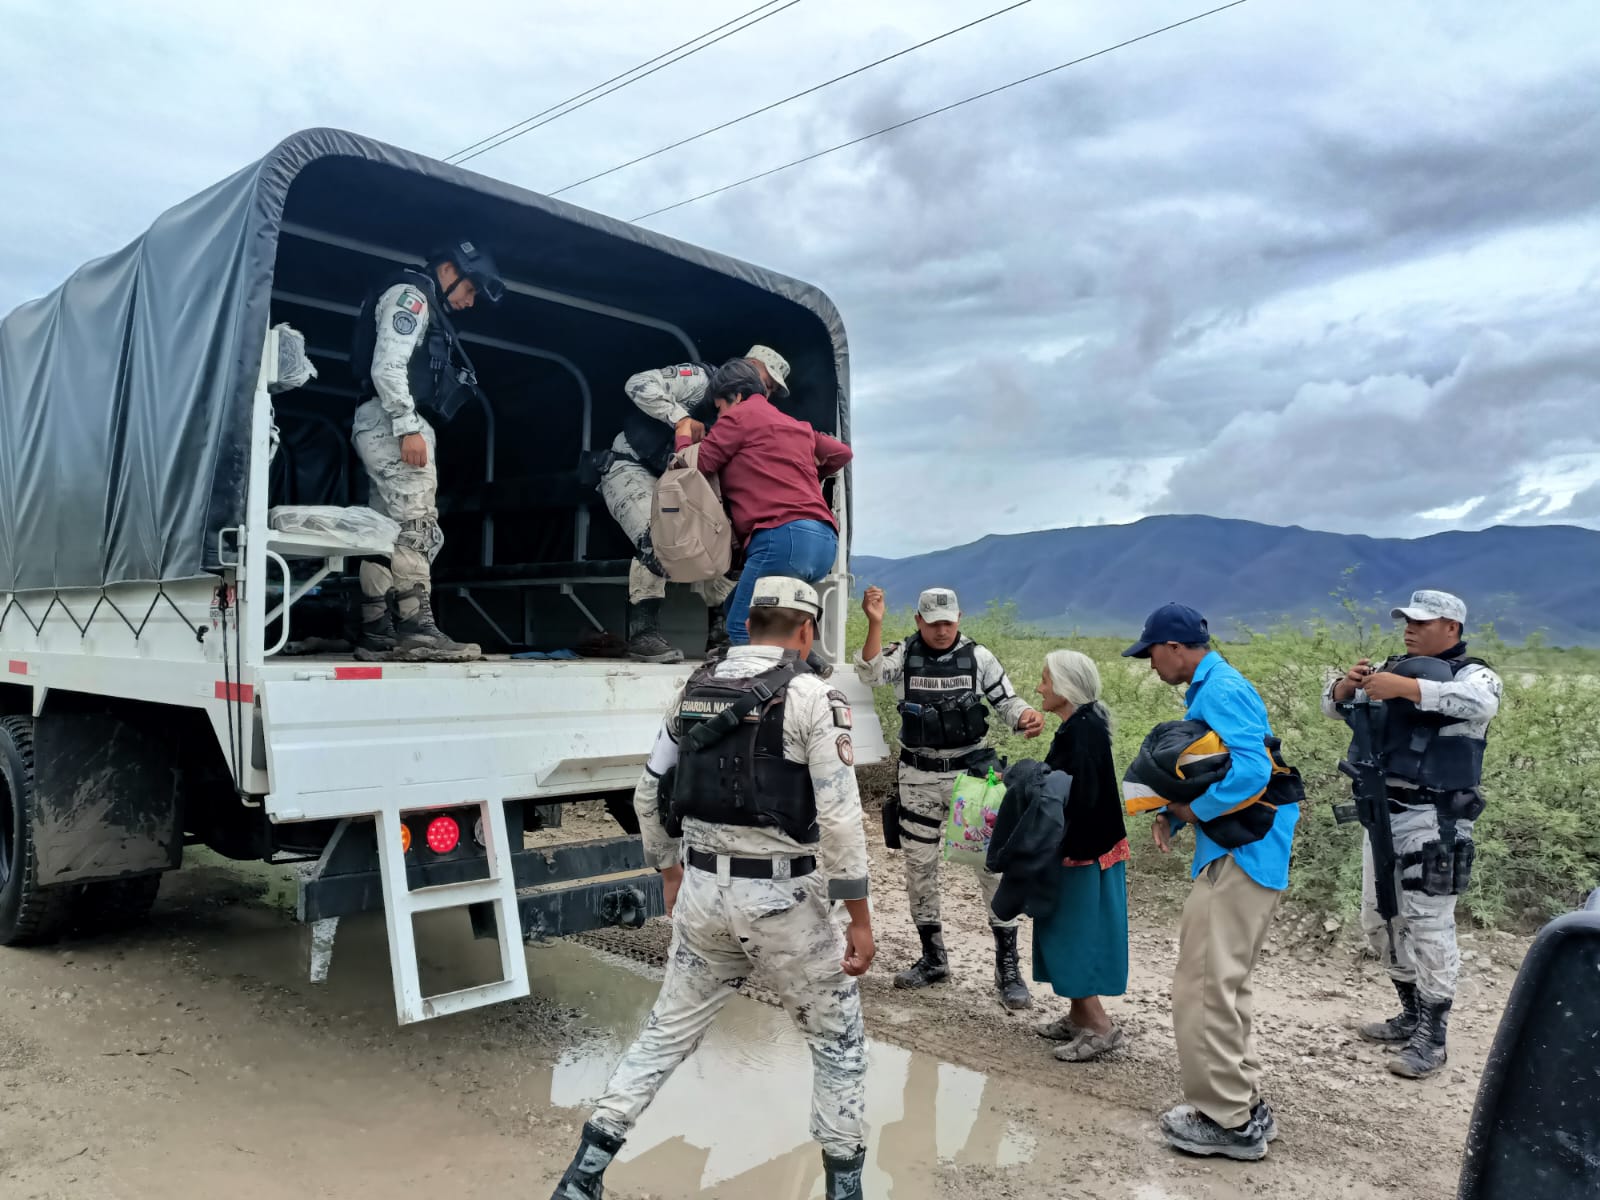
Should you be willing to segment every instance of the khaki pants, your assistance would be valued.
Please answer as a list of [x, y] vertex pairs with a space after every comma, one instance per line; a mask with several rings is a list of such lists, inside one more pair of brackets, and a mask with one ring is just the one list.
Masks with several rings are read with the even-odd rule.
[[1253, 1104], [1261, 1098], [1260, 1063], [1252, 1037], [1253, 991], [1251, 975], [1283, 893], [1256, 884], [1230, 855], [1210, 862], [1195, 881], [1181, 918], [1179, 956], [1172, 987], [1174, 1027], [1186, 1101], [1225, 1128], [1236, 1128], [1247, 1122]]

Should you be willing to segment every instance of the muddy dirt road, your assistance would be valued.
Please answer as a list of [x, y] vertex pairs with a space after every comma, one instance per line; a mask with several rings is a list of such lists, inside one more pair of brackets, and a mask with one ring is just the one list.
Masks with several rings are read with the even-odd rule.
[[[307, 933], [287, 920], [280, 876], [209, 866], [167, 877], [153, 922], [135, 935], [32, 951], [0, 951], [0, 1195], [18, 1200], [327, 1197], [356, 1200], [420, 1193], [477, 1200], [546, 1196], [571, 1150], [584, 1110], [653, 1000], [664, 927], [529, 950], [536, 994], [528, 1000], [403, 1029], [395, 1027], [382, 923], [356, 919], [341, 930], [328, 984], [306, 983]], [[1116, 1059], [1085, 1065], [1056, 1064], [1030, 1022], [1060, 1011], [1051, 997], [1024, 1020], [1003, 1014], [989, 996], [990, 954], [974, 881], [948, 874], [955, 982], [927, 996], [893, 992], [888, 977], [915, 953], [895, 859], [878, 848], [874, 863], [881, 955], [866, 985], [871, 1061], [868, 1195], [876, 1197], [1089, 1197], [1122, 1200], [1378, 1197], [1441, 1200], [1453, 1195], [1458, 1154], [1484, 1053], [1525, 942], [1481, 935], [1471, 941], [1447, 1072], [1421, 1085], [1394, 1080], [1348, 1027], [1393, 1001], [1376, 965], [1290, 916], [1281, 922], [1257, 986], [1262, 1045], [1283, 1135], [1262, 1165], [1185, 1160], [1160, 1143], [1153, 1116], [1178, 1097], [1166, 988], [1175, 951], [1175, 897], [1156, 880], [1135, 884], [1131, 993], [1110, 1005], [1132, 1036]], [[822, 1194], [817, 1154], [805, 1134], [810, 1062], [779, 1009], [740, 998], [647, 1116], [608, 1178], [617, 1197], [801, 1200]], [[457, 985], [492, 964], [493, 944], [465, 941], [465, 914], [441, 914], [421, 931], [427, 969]], [[573, 822], [577, 835], [606, 833], [601, 815]]]

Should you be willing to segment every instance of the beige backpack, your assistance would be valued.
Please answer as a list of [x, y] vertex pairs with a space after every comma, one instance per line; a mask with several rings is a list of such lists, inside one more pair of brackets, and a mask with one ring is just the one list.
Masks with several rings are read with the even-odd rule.
[[733, 547], [732, 522], [722, 502], [718, 481], [697, 471], [698, 444], [676, 455], [655, 486], [650, 533], [655, 557], [672, 582], [697, 583], [723, 575], [731, 568]]

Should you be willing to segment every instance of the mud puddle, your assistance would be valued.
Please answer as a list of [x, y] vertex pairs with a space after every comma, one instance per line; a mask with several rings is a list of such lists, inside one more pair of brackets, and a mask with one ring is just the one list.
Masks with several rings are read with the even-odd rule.
[[[606, 1179], [620, 1195], [711, 1196], [733, 1200], [811, 1200], [824, 1194], [819, 1151], [809, 1135], [812, 1067], [807, 1047], [782, 1010], [740, 995], [732, 998], [697, 1052], [676, 1072], [641, 1120]], [[968, 1166], [1008, 1172], [1049, 1151], [1052, 1137], [1026, 1118], [1041, 1099], [1022, 1081], [1002, 1080], [904, 1048], [873, 1034], [868, 1077], [869, 1150], [865, 1181], [870, 1195], [908, 1198], [935, 1195], [946, 1172]], [[559, 1014], [558, 1044], [530, 1061], [519, 1051], [518, 1102], [569, 1110], [575, 1131], [648, 1014], [661, 985], [659, 970], [575, 942], [528, 947], [532, 1012]], [[304, 983], [310, 940], [304, 928], [258, 928], [209, 952], [210, 969], [281, 984], [296, 976], [293, 990], [314, 1000], [316, 1010], [393, 1024], [386, 944], [381, 919], [371, 916], [342, 921], [325, 985]], [[436, 913], [419, 918], [416, 927], [424, 989], [434, 993], [490, 979], [499, 971], [495, 942], [473, 939], [464, 913]], [[397, 1038], [453, 1042], [492, 1020], [502, 1027], [507, 1017], [488, 1009], [397, 1030]], [[575, 1139], [545, 1152], [554, 1160], [569, 1154]]]
[[[733, 998], [700, 1048], [671, 1079], [641, 1121], [609, 1175], [620, 1185], [645, 1190], [669, 1186], [721, 1196], [801, 1200], [823, 1195], [818, 1152], [808, 1133], [812, 1068], [808, 1050], [783, 1011], [741, 996]], [[1037, 1128], [1010, 1115], [1019, 1106], [1001, 1082], [874, 1037], [871, 1044], [868, 1079], [869, 1152], [865, 1182], [871, 1195], [912, 1197], [932, 1194], [940, 1163], [1008, 1168], [1032, 1161], [1041, 1142]], [[532, 951], [535, 993], [579, 1008], [603, 1028], [591, 1030], [553, 1063], [549, 1101], [556, 1106], [581, 1109], [600, 1092], [652, 1005], [660, 982], [644, 969], [599, 951], [568, 945]]]

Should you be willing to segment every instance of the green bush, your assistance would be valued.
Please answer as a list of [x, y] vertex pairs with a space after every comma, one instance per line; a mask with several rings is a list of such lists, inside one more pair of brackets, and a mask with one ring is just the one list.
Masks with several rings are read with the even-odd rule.
[[[1475, 632], [1470, 649], [1500, 671], [1506, 687], [1500, 713], [1492, 724], [1483, 780], [1487, 809], [1476, 825], [1477, 865], [1463, 908], [1479, 923], [1527, 927], [1576, 906], [1600, 880], [1600, 659], [1593, 651], [1554, 652], [1541, 644], [1512, 648], [1488, 628]], [[1349, 741], [1344, 725], [1321, 714], [1320, 695], [1330, 677], [1363, 656], [1379, 659], [1400, 649], [1397, 636], [1350, 605], [1350, 622], [1281, 627], [1217, 647], [1260, 690], [1287, 758], [1303, 775], [1308, 796], [1297, 832], [1289, 895], [1302, 903], [1347, 917], [1359, 908], [1361, 865], [1359, 826], [1335, 824], [1330, 805], [1348, 796], [1348, 782], [1336, 769]], [[1093, 657], [1101, 669], [1105, 700], [1115, 720], [1114, 751], [1119, 770], [1126, 766], [1153, 724], [1183, 716], [1183, 691], [1162, 684], [1144, 661], [1120, 658], [1124, 639], [1039, 636], [1017, 619], [1013, 605], [992, 605], [984, 614], [963, 621], [963, 631], [996, 653], [1021, 695], [1035, 701], [1046, 653], [1058, 647], [1077, 649]], [[1129, 818], [1135, 869], [1179, 877], [1187, 869], [1187, 855], [1161, 856], [1151, 843], [1148, 818]], [[997, 726], [996, 750], [1012, 760], [1043, 756], [1057, 723], [1052, 717], [1042, 738], [1032, 742]], [[892, 746], [899, 726], [891, 689], [879, 689], [875, 707]], [[909, 612], [890, 616], [884, 640], [902, 638], [914, 628]], [[855, 610], [848, 633], [852, 652], [865, 641], [865, 618]]]

